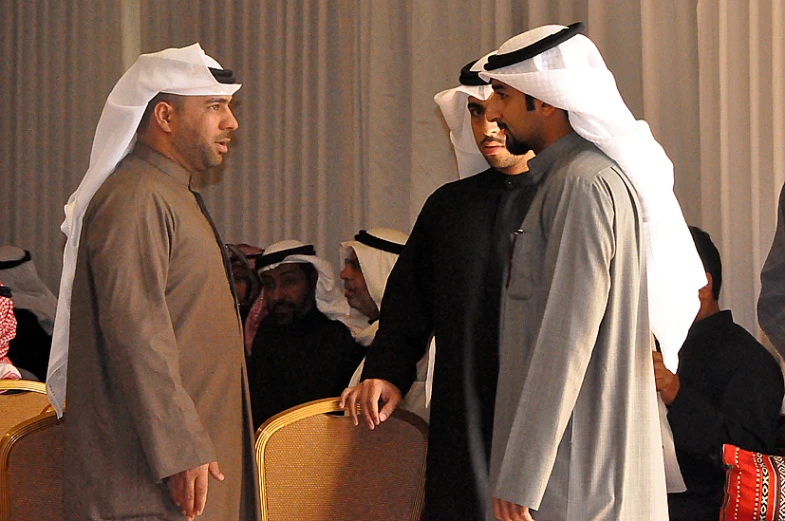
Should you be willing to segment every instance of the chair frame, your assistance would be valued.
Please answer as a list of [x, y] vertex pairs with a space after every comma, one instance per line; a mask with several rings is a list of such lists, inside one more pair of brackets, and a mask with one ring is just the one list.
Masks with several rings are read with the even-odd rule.
[[[306, 418], [328, 413], [344, 411], [339, 405], [340, 398], [326, 398], [308, 402], [279, 413], [265, 421], [257, 430], [255, 446], [255, 458], [259, 476], [258, 480], [262, 521], [270, 521], [265, 506], [267, 502], [266, 477], [262, 471], [263, 458], [267, 444], [273, 435], [281, 429], [291, 424]], [[428, 436], [428, 424], [417, 415], [399, 407], [391, 415], [418, 428], [427, 442]], [[424, 499], [425, 468], [427, 458], [423, 458], [420, 482], [417, 489], [411, 521], [419, 521]], [[360, 425], [356, 428], [367, 428]], [[357, 408], [359, 413], [360, 408], [358, 404]]]
[[[0, 439], [0, 477], [7, 477], [8, 469], [8, 457], [16, 442], [21, 438], [27, 435], [60, 423], [64, 420], [58, 420], [55, 411], [42, 413], [28, 420], [22, 422], [14, 427]], [[8, 491], [7, 488], [8, 479], [2, 479], [0, 482], [0, 521], [6, 521], [10, 518]]]
[[45, 382], [41, 382], [29, 380], [22, 380], [2, 379], [0, 382], [0, 391], [11, 390], [27, 391], [42, 394], [47, 394], [46, 386]]

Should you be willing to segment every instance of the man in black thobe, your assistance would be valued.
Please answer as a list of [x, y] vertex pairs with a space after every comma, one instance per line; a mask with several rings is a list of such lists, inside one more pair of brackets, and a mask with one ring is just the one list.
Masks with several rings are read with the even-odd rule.
[[[357, 401], [362, 405], [366, 423], [371, 428], [387, 418], [414, 381], [416, 363], [424, 356], [429, 336], [435, 335], [436, 347], [426, 479], [425, 519], [475, 520], [483, 517], [483, 501], [479, 493], [487, 481], [498, 368], [498, 329], [500, 296], [509, 259], [511, 239], [533, 199], [539, 180], [527, 176], [527, 156], [514, 156], [505, 149], [505, 133], [484, 117], [486, 101], [492, 89], [468, 65], [461, 72], [461, 86], [438, 94], [436, 98], [450, 127], [461, 175], [477, 174], [442, 186], [429, 197], [388, 280], [381, 312], [379, 330], [367, 354], [362, 384], [344, 391], [343, 404], [352, 412]], [[478, 173], [469, 169], [484, 157], [491, 167]], [[462, 145], [473, 137], [475, 147], [469, 155]], [[372, 407], [380, 400], [384, 405], [380, 411]]]

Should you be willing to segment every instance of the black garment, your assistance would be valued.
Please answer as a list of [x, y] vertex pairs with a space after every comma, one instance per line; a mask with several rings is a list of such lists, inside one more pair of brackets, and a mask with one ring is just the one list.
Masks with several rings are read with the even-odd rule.
[[35, 375], [42, 383], [46, 378], [52, 338], [41, 326], [35, 314], [27, 309], [14, 308], [14, 314], [17, 321], [16, 337], [10, 341], [8, 357], [16, 367], [26, 369]]
[[774, 357], [743, 328], [733, 322], [731, 311], [727, 310], [712, 315], [693, 324], [679, 354], [680, 363], [677, 374], [680, 380], [680, 389], [668, 412], [668, 420], [672, 428], [678, 461], [688, 490], [679, 494], [668, 494], [670, 521], [717, 521], [724, 493], [725, 472], [722, 462], [722, 444], [729, 443], [751, 451], [773, 454], [777, 435], [779, 412], [783, 397], [783, 376]]
[[[498, 372], [498, 349], [500, 296], [509, 261], [512, 234], [521, 224], [535, 194], [537, 184], [527, 173], [511, 177], [491, 168], [483, 173], [442, 186], [425, 203], [412, 232], [388, 280], [381, 310], [380, 327], [366, 359], [363, 378], [382, 378], [394, 384], [405, 394], [415, 378], [416, 363], [424, 354], [430, 334], [436, 336], [436, 357], [430, 418], [425, 507], [425, 519], [475, 520], [484, 518], [483, 501], [490, 501], [489, 491], [482, 489], [487, 480]], [[475, 451], [474, 468], [470, 450]]]
[[341, 322], [331, 320], [314, 307], [307, 315], [290, 326], [277, 326], [272, 315], [266, 316], [260, 324], [255, 337], [248, 365], [254, 428], [258, 428], [268, 418], [291, 407], [317, 399], [339, 396], [365, 354], [365, 347], [355, 343], [348, 328]]

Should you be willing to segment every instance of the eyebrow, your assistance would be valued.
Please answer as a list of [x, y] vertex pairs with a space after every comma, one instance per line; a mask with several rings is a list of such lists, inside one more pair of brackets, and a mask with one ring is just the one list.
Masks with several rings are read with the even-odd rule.
[[211, 98], [206, 99], [205, 104], [223, 103], [229, 103], [232, 101], [227, 97], [211, 97]]

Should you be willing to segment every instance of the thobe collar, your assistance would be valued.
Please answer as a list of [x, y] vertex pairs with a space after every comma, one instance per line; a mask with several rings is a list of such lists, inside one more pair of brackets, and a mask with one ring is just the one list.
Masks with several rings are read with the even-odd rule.
[[157, 151], [144, 144], [137, 142], [132, 154], [155, 167], [185, 186], [186, 188], [190, 189], [192, 175], [189, 171]]
[[542, 172], [539, 175], [533, 174], [529, 171], [514, 175], [506, 174], [495, 169], [495, 168], [491, 168], [486, 171], [491, 181], [494, 185], [498, 184], [505, 191], [513, 190], [530, 185], [537, 184], [542, 176]]
[[686, 343], [697, 337], [700, 337], [711, 334], [716, 331], [723, 330], [734, 323], [731, 310], [723, 310], [698, 321], [694, 322], [689, 331], [685, 343]]
[[563, 157], [573, 149], [587, 141], [574, 131], [560, 138], [528, 161], [528, 166], [529, 170], [528, 174], [539, 181], [552, 167], [555, 162]]

